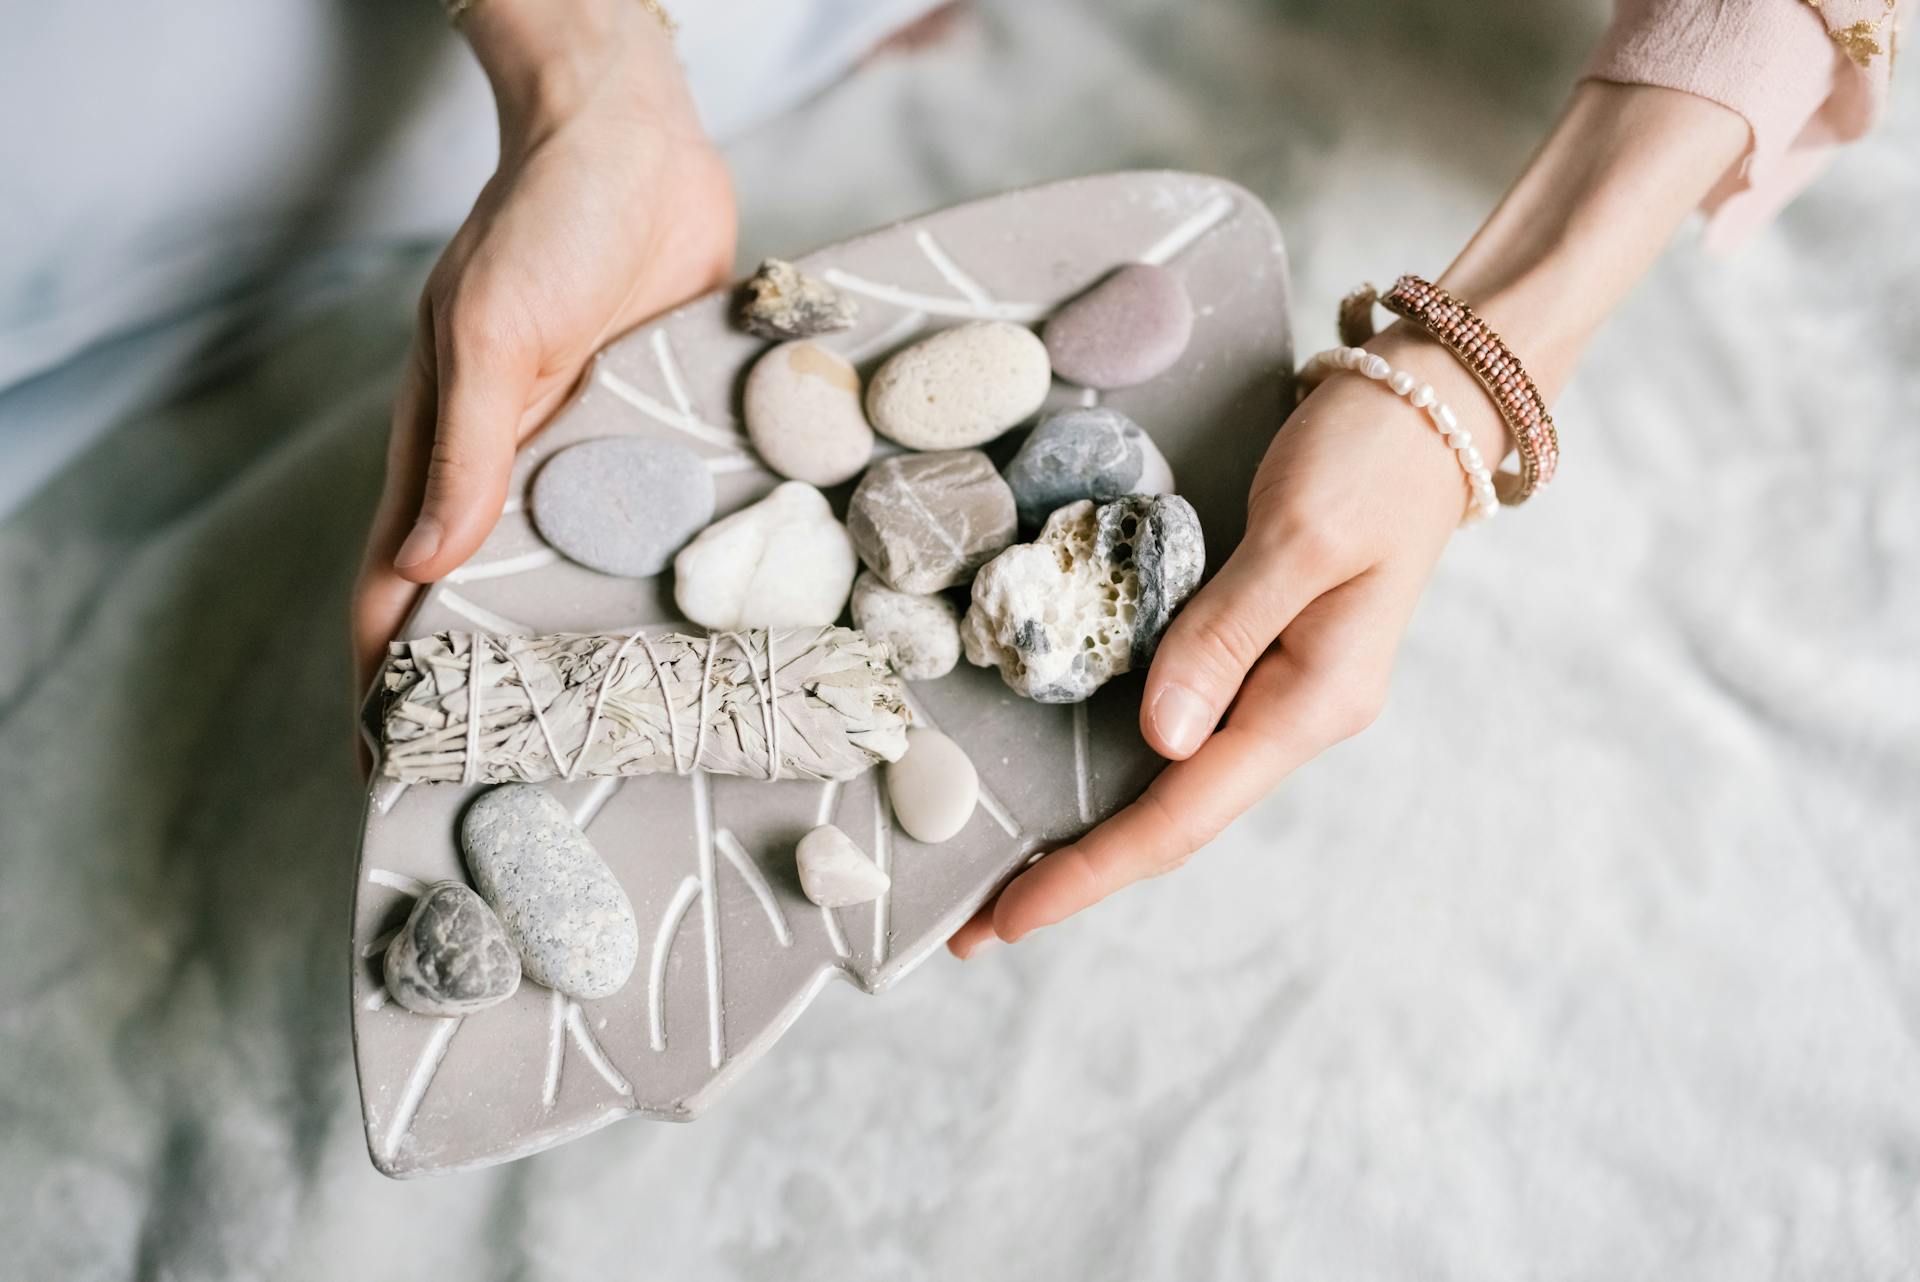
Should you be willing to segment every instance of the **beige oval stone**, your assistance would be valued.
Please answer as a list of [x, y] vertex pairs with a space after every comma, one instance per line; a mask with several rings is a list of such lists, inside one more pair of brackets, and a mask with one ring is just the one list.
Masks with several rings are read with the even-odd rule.
[[995, 321], [970, 323], [947, 329], [890, 357], [875, 374], [866, 393], [868, 417], [874, 428], [894, 441], [915, 449], [940, 450], [973, 447], [994, 439], [1032, 416], [1041, 406], [1051, 386], [1051, 370], [1045, 346], [1030, 330], [1015, 324]]
[[784, 477], [818, 486], [831, 486], [853, 478], [868, 464], [875, 438], [862, 406], [861, 382], [853, 365], [836, 352], [812, 341], [798, 340], [773, 347], [755, 363], [744, 386], [743, 409], [747, 432], [754, 449], [770, 469]]

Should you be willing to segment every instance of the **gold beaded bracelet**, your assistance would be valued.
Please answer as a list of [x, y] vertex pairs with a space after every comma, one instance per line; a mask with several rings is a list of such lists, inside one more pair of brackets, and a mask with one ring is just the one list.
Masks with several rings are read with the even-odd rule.
[[[642, 7], [659, 22], [670, 41], [677, 35], [678, 25], [659, 0], [638, 0]], [[482, 0], [442, 0], [449, 22], [457, 25], [464, 16], [479, 4]]]

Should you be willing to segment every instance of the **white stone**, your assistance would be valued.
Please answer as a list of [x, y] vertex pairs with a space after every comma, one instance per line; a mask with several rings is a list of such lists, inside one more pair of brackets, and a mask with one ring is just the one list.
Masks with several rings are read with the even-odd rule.
[[862, 407], [861, 384], [857, 371], [844, 357], [817, 343], [800, 339], [774, 347], [756, 361], [744, 385], [743, 410], [748, 435], [757, 453], [770, 469], [783, 476], [818, 486], [831, 486], [853, 478], [868, 464], [875, 438]]
[[681, 550], [674, 560], [676, 606], [687, 619], [711, 630], [771, 627], [824, 626], [835, 623], [846, 605], [858, 562], [848, 532], [833, 515], [826, 498], [810, 484], [789, 481], [777, 487], [766, 498], [710, 525]]
[[872, 902], [890, 887], [890, 877], [837, 826], [826, 825], [811, 830], [797, 843], [796, 858], [801, 886], [808, 899], [824, 908], [846, 907]]
[[940, 844], [956, 836], [968, 824], [978, 799], [978, 777], [974, 766], [963, 750], [946, 735], [923, 727], [907, 730], [907, 753], [887, 767], [887, 787], [895, 818], [906, 834], [925, 844]]
[[1051, 370], [1045, 346], [1031, 331], [1009, 322], [973, 322], [947, 329], [890, 357], [875, 374], [867, 390], [867, 413], [875, 430], [914, 449], [939, 450], [967, 448], [988, 442], [1035, 414], [1051, 387]]
[[855, 625], [870, 637], [886, 642], [890, 648], [892, 668], [901, 678], [912, 681], [931, 680], [945, 675], [955, 667], [960, 656], [959, 611], [946, 597], [899, 592], [886, 585], [872, 570], [865, 570], [855, 579], [851, 607]]

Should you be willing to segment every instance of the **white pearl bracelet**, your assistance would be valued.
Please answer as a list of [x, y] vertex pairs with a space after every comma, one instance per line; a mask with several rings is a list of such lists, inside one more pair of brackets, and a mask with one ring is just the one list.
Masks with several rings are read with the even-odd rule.
[[1338, 370], [1352, 371], [1385, 385], [1394, 393], [1407, 399], [1415, 408], [1422, 409], [1453, 451], [1468, 483], [1470, 498], [1461, 525], [1472, 525], [1491, 518], [1500, 508], [1489, 467], [1450, 407], [1439, 400], [1432, 385], [1420, 382], [1409, 372], [1394, 369], [1384, 358], [1357, 347], [1337, 347], [1314, 355], [1298, 372], [1298, 386], [1303, 394]]

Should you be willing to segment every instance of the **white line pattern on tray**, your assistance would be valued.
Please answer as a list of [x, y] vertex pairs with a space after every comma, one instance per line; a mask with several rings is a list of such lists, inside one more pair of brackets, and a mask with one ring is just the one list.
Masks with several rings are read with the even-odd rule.
[[1090, 754], [1091, 750], [1088, 705], [1083, 701], [1071, 705], [1077, 809], [1080, 822], [1089, 825], [1093, 820]]
[[830, 267], [822, 273], [823, 279], [841, 289], [929, 315], [981, 320], [1001, 320], [1019, 322], [1032, 322], [1043, 318], [1051, 309], [1045, 304], [1029, 302], [992, 302], [983, 306], [964, 299], [952, 299], [919, 293], [873, 281]]
[[936, 269], [959, 294], [977, 307], [990, 309], [996, 302], [988, 291], [960, 268], [939, 244], [930, 232], [923, 229], [915, 234], [915, 243]]
[[720, 852], [741, 876], [760, 904], [778, 943], [784, 947], [792, 944], [792, 936], [784, 915], [760, 868], [731, 831], [721, 827], [715, 834], [716, 844]]
[[650, 1043], [655, 1052], [666, 1050], [664, 1007], [666, 969], [673, 943], [690, 907], [702, 890], [697, 877], [686, 876], [677, 888], [657, 931], [650, 963], [649, 992]]
[[595, 781], [572, 816], [576, 826], [584, 830], [593, 822], [623, 781], [617, 777], [608, 777]]
[[874, 857], [877, 868], [889, 876], [889, 885], [875, 900], [874, 908], [872, 952], [875, 966], [884, 964], [888, 956], [890, 940], [890, 914], [892, 886], [891, 831], [893, 820], [884, 787], [876, 786], [873, 791]]
[[710, 424], [690, 414], [685, 414], [659, 401], [620, 377], [602, 364], [596, 371], [595, 378], [620, 398], [662, 424], [710, 445], [737, 451], [743, 446], [745, 438], [737, 432]]
[[411, 896], [417, 896], [424, 892], [426, 885], [418, 879], [402, 874], [383, 869], [368, 869], [367, 878], [369, 882], [387, 887]]
[[409, 786], [404, 780], [382, 780], [374, 792], [374, 802], [377, 812], [383, 815], [387, 814]]
[[837, 809], [841, 786], [839, 780], [827, 780], [822, 782], [820, 798], [815, 819], [815, 827], [821, 827], [832, 823]]
[[565, 1049], [565, 1026], [567, 1010], [567, 998], [557, 990], [549, 990], [549, 1021], [547, 1066], [543, 1083], [542, 1100], [544, 1108], [551, 1110], [557, 1103], [563, 1068]]
[[379, 985], [363, 1000], [362, 1005], [367, 1011], [378, 1011], [384, 1008], [389, 999], [388, 992], [384, 985]]
[[463, 1022], [462, 1017], [439, 1017], [436, 1026], [416, 1060], [390, 1122], [384, 1142], [384, 1154], [391, 1160], [410, 1131], [418, 1111], [445, 1057], [451, 1041]]
[[551, 548], [538, 548], [519, 554], [482, 562], [469, 562], [447, 573], [441, 581], [445, 583], [459, 583], [515, 576], [559, 561], [559, 554]]
[[710, 1066], [717, 1068], [725, 1058], [719, 909], [711, 805], [710, 781], [705, 772], [695, 769], [691, 775], [695, 814], [697, 859], [701, 884], [702, 913], [707, 983], [707, 998]]
[[1140, 255], [1139, 261], [1155, 265], [1163, 265], [1182, 253], [1233, 212], [1235, 202], [1231, 196], [1221, 191], [1194, 213], [1175, 227]]
[[384, 953], [391, 943], [399, 935], [399, 930], [395, 929], [379, 936], [362, 948], [361, 954], [363, 958], [371, 958], [377, 955]]
[[895, 321], [856, 347], [842, 354], [851, 363], [857, 365], [896, 346], [924, 326], [928, 318], [925, 313], [917, 310], [909, 310], [900, 314]]
[[1099, 405], [1099, 393], [1097, 389], [1089, 388], [1083, 388], [1080, 394], [1080, 405], [1089, 408]]
[[850, 949], [835, 912], [828, 908], [822, 906], [819, 910], [824, 922], [829, 943], [837, 956], [844, 959], [850, 956]]
[[566, 1012], [566, 1023], [575, 1041], [590, 1064], [609, 1086], [624, 1096], [632, 1097], [632, 1084], [617, 1070], [587, 1025], [582, 1008], [577, 1001], [568, 1001]]
[[436, 600], [443, 606], [479, 625], [485, 630], [496, 635], [532, 636], [535, 630], [530, 626], [497, 613], [445, 587], [440, 587]]
[[675, 354], [664, 328], [656, 328], [651, 335], [651, 343], [656, 360], [673, 402], [682, 414], [694, 419], [699, 418], [687, 389]]

